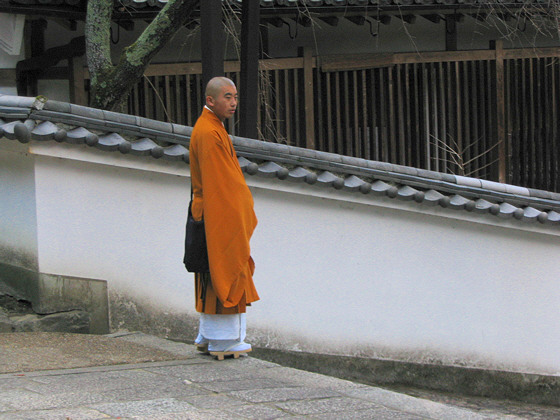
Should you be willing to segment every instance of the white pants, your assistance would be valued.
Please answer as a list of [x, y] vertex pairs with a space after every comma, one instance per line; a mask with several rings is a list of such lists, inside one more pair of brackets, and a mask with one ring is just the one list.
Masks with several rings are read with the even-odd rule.
[[199, 335], [208, 340], [235, 340], [240, 342], [244, 341], [246, 334], [246, 313], [224, 315], [222, 314], [208, 314], [200, 313], [199, 330]]

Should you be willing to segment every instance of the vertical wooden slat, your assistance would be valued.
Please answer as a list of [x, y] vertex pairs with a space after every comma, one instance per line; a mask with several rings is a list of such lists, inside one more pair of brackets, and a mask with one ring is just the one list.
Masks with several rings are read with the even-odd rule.
[[537, 92], [538, 98], [537, 103], [539, 108], [537, 113], [538, 117], [538, 135], [539, 141], [537, 146], [539, 150], [537, 161], [541, 161], [540, 189], [549, 189], [550, 163], [550, 154], [548, 148], [549, 144], [547, 124], [548, 117], [548, 113], [546, 110], [550, 109], [547, 105], [547, 94], [549, 85], [549, 81], [546, 62], [546, 58], [537, 58], [538, 71], [537, 80], [538, 87]]
[[153, 96], [153, 91], [151, 86], [149, 82], [149, 77], [145, 76], [144, 79], [144, 94], [145, 112], [145, 116], [148, 118], [153, 118], [153, 104], [152, 100]]
[[368, 122], [369, 120], [368, 103], [367, 99], [368, 95], [366, 78], [367, 74], [366, 70], [361, 70], [360, 76], [361, 86], [361, 95], [362, 99], [361, 104], [361, 118], [362, 140], [362, 145], [363, 149], [362, 156], [366, 159], [370, 159], [371, 152], [370, 148], [369, 135], [369, 126]]
[[280, 87], [280, 70], [274, 70], [274, 107], [273, 111], [274, 125], [277, 136], [284, 138], [283, 133], [281, 129], [281, 109], [280, 98], [281, 94]]
[[339, 153], [342, 154], [344, 149], [343, 133], [342, 129], [341, 116], [342, 111], [341, 106], [340, 78], [340, 72], [336, 72], [334, 77], [335, 89], [335, 110], [334, 110], [336, 117], [336, 149], [335, 153]]
[[529, 109], [529, 138], [530, 152], [529, 167], [534, 169], [529, 171], [530, 179], [530, 187], [537, 188], [536, 184], [538, 179], [537, 170], [536, 146], [537, 140], [535, 135], [536, 131], [535, 105], [534, 74], [534, 59], [528, 59], [529, 70], [528, 75], [528, 83], [529, 101], [528, 105]]
[[425, 162], [423, 159], [423, 155], [421, 151], [421, 120], [420, 85], [418, 74], [420, 65], [416, 63], [412, 64], [413, 80], [414, 109], [414, 131], [413, 135], [414, 139], [414, 148], [413, 152], [415, 156], [415, 160], [412, 165], [418, 168], [430, 169], [429, 162]]
[[405, 139], [406, 143], [406, 150], [405, 165], [409, 166], [413, 166], [412, 157], [412, 133], [411, 129], [412, 125], [411, 114], [411, 108], [412, 96], [410, 86], [410, 66], [407, 62], [403, 65], [404, 79], [404, 117], [406, 121], [405, 128], [403, 135]]
[[136, 83], [133, 88], [133, 102], [132, 107], [133, 105], [133, 110], [132, 114], [138, 116], [140, 115], [140, 98], [139, 85], [141, 82], [140, 83]]
[[506, 149], [505, 126], [505, 104], [504, 81], [503, 41], [499, 40], [495, 42], [495, 51], [496, 55], [495, 60], [496, 103], [496, 140], [499, 144], [498, 149], [498, 170], [499, 182], [506, 183]]
[[[444, 64], [440, 62], [438, 65], [439, 79], [438, 84], [439, 88], [438, 95], [439, 110], [438, 115], [440, 123], [440, 130], [437, 138], [445, 142], [447, 134], [446, 102], [445, 97], [445, 68]], [[443, 148], [439, 148], [440, 165], [441, 171], [447, 171], [447, 153]]]
[[379, 126], [380, 140], [380, 159], [385, 162], [389, 162], [389, 152], [387, 143], [388, 139], [387, 130], [388, 130], [387, 123], [387, 117], [388, 105], [386, 99], [386, 93], [385, 89], [387, 86], [387, 78], [384, 73], [388, 72], [386, 68], [381, 68], [379, 71], [379, 113], [380, 117], [379, 120], [380, 128]]
[[560, 66], [557, 58], [553, 58], [552, 60], [551, 95], [551, 128], [552, 126], [551, 135], [551, 152], [554, 157], [552, 172], [552, 183], [551, 187], [552, 191], [559, 192], [560, 182], [560, 148], [559, 150], [558, 127], [559, 122], [558, 115], [559, 109], [558, 99], [560, 95]]
[[327, 107], [326, 111], [327, 123], [327, 143], [329, 152], [334, 152], [335, 149], [334, 138], [335, 127], [333, 127], [333, 109], [332, 105], [333, 103], [331, 91], [332, 88], [331, 73], [326, 73], [326, 101]]
[[394, 67], [390, 67], [386, 69], [387, 79], [387, 108], [388, 142], [388, 147], [389, 149], [387, 155], [390, 162], [397, 162], [397, 145], [395, 131], [395, 111], [394, 84], [393, 75]]
[[302, 120], [300, 110], [300, 97], [299, 93], [301, 92], [299, 72], [299, 69], [292, 70], [294, 79], [292, 87], [291, 98], [293, 98], [293, 120], [294, 122], [292, 130], [293, 130], [292, 135], [294, 139], [299, 147], [305, 147], [305, 127], [302, 123]]
[[[460, 63], [462, 77], [460, 82], [461, 84], [462, 108], [462, 112], [463, 124], [462, 122], [464, 144], [463, 148], [465, 151], [464, 155], [465, 163], [475, 156], [473, 154], [472, 147], [475, 140], [473, 138], [471, 132], [471, 125], [473, 118], [471, 118], [470, 111], [473, 108], [470, 101], [472, 89], [470, 89], [468, 75], [469, 62]], [[466, 168], [467, 174], [476, 162], [472, 163]]]
[[[175, 111], [172, 107], [171, 97], [170, 80], [169, 75], [165, 75], [164, 78], [164, 95], [166, 111], [164, 114], [165, 114], [165, 120], [171, 122], [176, 122], [177, 120], [173, 116]], [[169, 121], [170, 117], [173, 120]]]
[[294, 144], [294, 141], [292, 137], [291, 128], [291, 115], [290, 96], [291, 96], [289, 79], [290, 71], [288, 70], [283, 70], [284, 78], [285, 81], [284, 86], [284, 95], [285, 123], [286, 137], [288, 144]]
[[349, 72], [345, 71], [343, 74], [343, 86], [342, 90], [344, 99], [343, 105], [344, 111], [344, 119], [343, 123], [342, 123], [344, 127], [343, 146], [344, 147], [339, 153], [351, 156], [353, 153], [353, 144], [351, 132], [351, 123], [352, 121], [350, 117], [350, 87], [348, 78]]
[[512, 74], [513, 80], [510, 87], [512, 94], [512, 99], [511, 103], [512, 111], [512, 156], [513, 154], [512, 163], [512, 174], [513, 172], [512, 182], [516, 184], [520, 184], [521, 164], [520, 166], [521, 158], [521, 150], [520, 146], [521, 130], [521, 122], [522, 118], [520, 114], [520, 79], [519, 71], [520, 67], [520, 60], [512, 60]]
[[429, 91], [430, 113], [430, 135], [428, 145], [431, 150], [431, 152], [436, 171], [440, 171], [441, 160], [440, 159], [440, 150], [437, 144], [438, 132], [438, 115], [439, 113], [437, 97], [437, 86], [436, 67], [434, 63], [429, 63], [430, 81], [429, 85], [430, 89]]
[[[447, 110], [448, 132], [446, 137], [443, 141], [447, 144], [453, 149], [457, 148], [456, 126], [455, 121], [455, 105], [453, 85], [453, 75], [454, 63], [446, 63], [447, 71], [446, 79], [447, 89]], [[457, 169], [456, 165], [451, 163], [453, 161], [449, 161], [448, 166], [453, 173], [456, 173]]]
[[395, 66], [397, 78], [396, 81], [396, 118], [397, 122], [396, 126], [397, 128], [396, 133], [398, 144], [398, 163], [402, 165], [406, 165], [406, 139], [404, 125], [407, 99], [403, 97], [404, 86], [403, 77], [403, 65]]
[[[471, 132], [471, 138], [470, 140], [472, 145], [470, 148], [472, 157], [479, 156], [480, 144], [480, 138], [481, 138], [479, 126], [479, 113], [476, 111], [479, 106], [479, 94], [480, 88], [478, 87], [477, 72], [477, 63], [472, 60], [469, 64], [469, 80], [471, 104], [468, 108], [472, 111]], [[472, 168], [473, 172], [471, 176], [477, 177], [479, 173], [478, 169], [480, 160], [478, 158], [473, 164]]]
[[461, 98], [462, 93], [460, 87], [460, 63], [455, 61], [454, 66], [454, 82], [453, 80], [455, 91], [455, 114], [454, 116], [456, 124], [456, 134], [457, 152], [463, 155], [464, 146], [463, 129], [461, 118], [462, 113]]
[[370, 113], [370, 125], [371, 129], [370, 140], [370, 159], [379, 160], [379, 155], [378, 136], [379, 132], [378, 115], [378, 107], [376, 106], [378, 97], [378, 91], [376, 83], [377, 79], [375, 73], [380, 70], [372, 69], [368, 71], [369, 75], [368, 79], [371, 85], [369, 98], [371, 112]]
[[[520, 137], [522, 158], [520, 159], [521, 169], [520, 173], [522, 174], [521, 182], [527, 185], [530, 181], [527, 172], [527, 166], [529, 162], [528, 155], [529, 146], [528, 143], [528, 130], [527, 130], [529, 119], [529, 113], [526, 109], [525, 112], [521, 112], [522, 116], [522, 132]], [[528, 100], [526, 78], [527, 64], [527, 60], [524, 58], [521, 62], [521, 72], [520, 76], [521, 80], [522, 103], [526, 105]]]
[[360, 96], [358, 93], [358, 72], [353, 70], [352, 75], [352, 92], [353, 114], [353, 135], [354, 151], [353, 156], [361, 157], [362, 155], [361, 142], [359, 126], [359, 100]]
[[87, 99], [85, 89], [85, 82], [84, 59], [83, 55], [78, 57], [74, 57], [69, 59], [69, 73], [70, 101], [75, 104], [82, 105], [87, 105]]
[[428, 82], [428, 73], [426, 64], [422, 64], [422, 77], [423, 115], [423, 121], [424, 123], [423, 128], [422, 139], [424, 147], [424, 151], [428, 168], [429, 169], [435, 169], [434, 163], [432, 159], [430, 142], [432, 141], [430, 134], [430, 120], [429, 99], [429, 95], [430, 85]]
[[173, 104], [175, 119], [176, 124], [184, 124], [183, 119], [183, 110], [184, 104], [181, 99], [180, 90], [180, 77], [177, 73], [175, 76], [174, 74], [173, 94], [174, 100]]
[[314, 126], [315, 122], [314, 107], [314, 102], [313, 98], [314, 94], [313, 79], [313, 62], [312, 49], [308, 47], [304, 48], [303, 72], [304, 94], [305, 133], [306, 141], [305, 147], [312, 149], [316, 149], [315, 138], [315, 133]]
[[324, 85], [322, 75], [319, 69], [317, 69], [314, 74], [315, 74], [315, 99], [316, 103], [315, 108], [316, 123], [315, 128], [315, 137], [318, 143], [317, 146], [318, 150], [325, 151], [325, 138], [324, 115], [323, 111], [324, 103], [323, 105]]

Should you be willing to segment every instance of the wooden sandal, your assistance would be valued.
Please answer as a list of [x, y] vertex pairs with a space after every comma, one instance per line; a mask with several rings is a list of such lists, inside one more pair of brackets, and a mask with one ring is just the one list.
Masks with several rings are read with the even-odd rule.
[[215, 357], [218, 361], [222, 361], [227, 356], [233, 356], [234, 359], [239, 359], [240, 355], [245, 354], [251, 351], [252, 349], [253, 348], [249, 348], [245, 350], [235, 351], [209, 351], [209, 354]]

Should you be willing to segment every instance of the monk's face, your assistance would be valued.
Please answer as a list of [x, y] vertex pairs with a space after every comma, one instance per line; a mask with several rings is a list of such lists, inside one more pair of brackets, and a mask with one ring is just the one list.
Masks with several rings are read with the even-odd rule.
[[236, 86], [227, 84], [229, 85], [222, 86], [219, 92], [215, 97], [211, 96], [207, 96], [207, 102], [209, 106], [218, 118], [223, 121], [234, 116], [238, 102], [238, 96]]

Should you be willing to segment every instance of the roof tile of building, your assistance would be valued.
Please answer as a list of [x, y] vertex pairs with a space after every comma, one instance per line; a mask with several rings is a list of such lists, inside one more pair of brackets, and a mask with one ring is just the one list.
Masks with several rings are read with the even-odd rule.
[[[249, 175], [305, 184], [312, 188], [331, 188], [349, 194], [369, 195], [373, 201], [381, 197], [406, 201], [419, 206], [437, 206], [454, 211], [465, 211], [479, 216], [490, 215], [522, 222], [534, 222], [557, 229], [560, 225], [560, 194], [551, 192], [391, 164], [239, 137], [232, 137], [242, 170]], [[25, 143], [50, 141], [73, 144], [82, 144], [107, 152], [144, 156], [160, 159], [189, 162], [188, 146], [192, 128], [185, 126], [55, 101], [16, 96], [0, 95], [0, 137]]]

